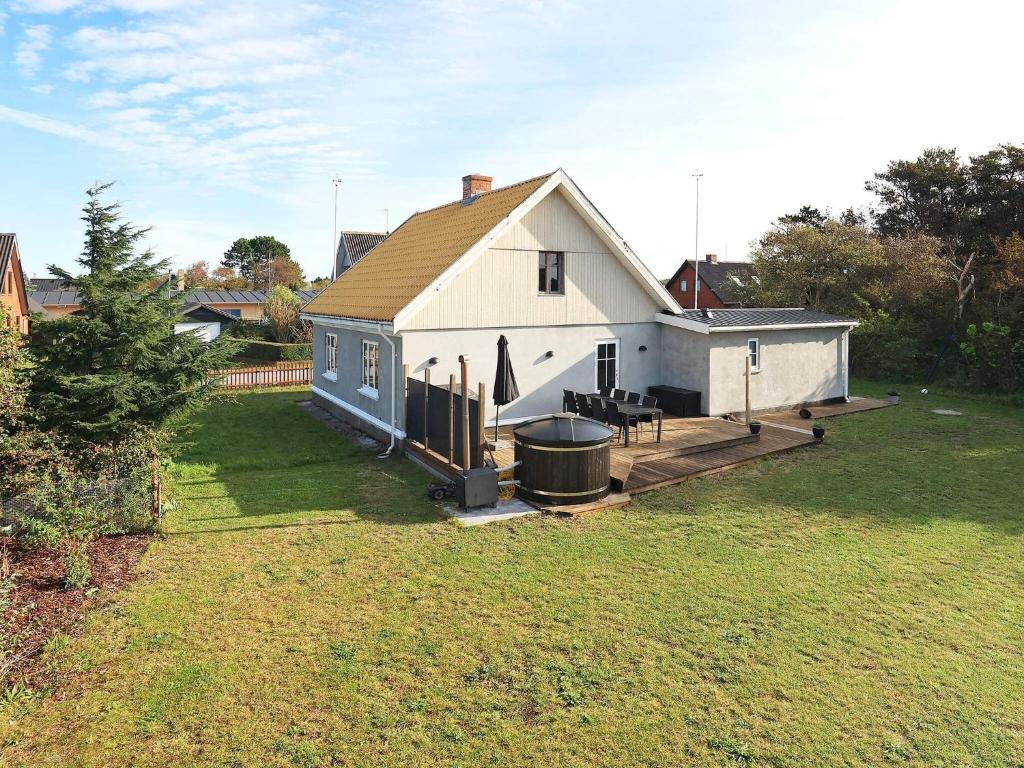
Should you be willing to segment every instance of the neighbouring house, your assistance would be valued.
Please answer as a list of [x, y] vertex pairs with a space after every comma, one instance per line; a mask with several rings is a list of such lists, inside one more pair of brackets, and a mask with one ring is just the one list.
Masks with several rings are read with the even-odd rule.
[[[242, 320], [259, 321], [263, 316], [263, 306], [269, 294], [264, 291], [242, 290], [230, 291], [198, 290], [173, 291], [173, 293], [184, 293], [183, 300], [185, 307], [199, 304]], [[51, 315], [58, 316], [76, 311], [81, 307], [78, 292], [58, 278], [50, 278], [40, 279], [34, 278], [30, 281], [36, 288], [30, 295]], [[294, 292], [303, 303], [308, 302], [318, 294], [315, 290], [300, 290]]]
[[26, 287], [16, 235], [12, 233], [0, 233], [0, 299], [5, 309], [7, 327], [14, 327], [23, 334], [27, 334], [29, 330], [30, 315], [33, 310]]
[[182, 307], [183, 320], [175, 324], [175, 333], [181, 333], [187, 331], [197, 331], [199, 336], [203, 341], [210, 342], [217, 338], [225, 328], [239, 321], [237, 316], [202, 303], [192, 303]]
[[[779, 318], [766, 313], [758, 318], [690, 317], [565, 172], [558, 171], [492, 191], [489, 176], [464, 176], [462, 199], [415, 214], [303, 308], [302, 317], [313, 324], [314, 372], [312, 395], [316, 403], [378, 437], [404, 439], [404, 369], [419, 380], [430, 367], [434, 383], [445, 383], [459, 368], [459, 355], [469, 358], [470, 381], [493, 382], [499, 335], [506, 335], [521, 397], [501, 409], [501, 425], [561, 410], [563, 389], [586, 392], [609, 386], [646, 393], [647, 387], [662, 384], [701, 390], [703, 413], [714, 414], [737, 410], [734, 390], [744, 391], [746, 357], [752, 358], [752, 388], [759, 408], [844, 397], [846, 389], [846, 335], [854, 321], [798, 312]], [[486, 402], [485, 422], [494, 425], [495, 406]], [[774, 368], [778, 366], [804, 372], [802, 378]]]
[[360, 260], [387, 237], [387, 233], [377, 232], [343, 231], [340, 235], [336, 253], [335, 266], [335, 277], [341, 276], [348, 269]]
[[[666, 282], [666, 287], [682, 308], [727, 308], [740, 306], [738, 289], [754, 276], [753, 266], [750, 262], [727, 261], [719, 261], [715, 254], [707, 254], [704, 261], [700, 262], [695, 270], [695, 261], [685, 260], [672, 277]], [[694, 289], [699, 280], [700, 285], [696, 306], [694, 302]]]

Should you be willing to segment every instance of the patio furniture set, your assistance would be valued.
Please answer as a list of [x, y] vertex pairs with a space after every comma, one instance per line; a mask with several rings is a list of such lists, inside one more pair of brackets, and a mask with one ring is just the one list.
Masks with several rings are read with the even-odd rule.
[[638, 442], [642, 424], [650, 424], [653, 430], [655, 417], [657, 419], [656, 442], [661, 442], [663, 415], [662, 409], [657, 407], [657, 398], [606, 386], [596, 393], [582, 393], [563, 389], [563, 409], [567, 412], [587, 417], [619, 429], [619, 438], [624, 437], [624, 443], [627, 448], [630, 444], [630, 427], [636, 428]]

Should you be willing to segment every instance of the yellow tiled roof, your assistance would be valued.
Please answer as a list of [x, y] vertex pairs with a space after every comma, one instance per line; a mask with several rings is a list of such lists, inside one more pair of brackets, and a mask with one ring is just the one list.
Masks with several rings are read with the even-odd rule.
[[461, 200], [413, 215], [383, 241], [302, 309], [304, 313], [390, 322], [411, 301], [549, 178], [551, 173], [482, 194], [472, 204], [464, 205]]

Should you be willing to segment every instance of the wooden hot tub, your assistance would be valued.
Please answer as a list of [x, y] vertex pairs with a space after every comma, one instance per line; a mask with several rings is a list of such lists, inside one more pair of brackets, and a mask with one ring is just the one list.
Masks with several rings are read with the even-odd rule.
[[547, 505], [563, 505], [589, 503], [608, 496], [610, 488], [610, 442], [613, 431], [607, 424], [572, 414], [554, 414], [536, 418], [518, 425], [513, 430], [515, 441], [515, 459], [522, 462], [516, 469], [516, 479], [520, 480], [519, 495], [524, 499]]

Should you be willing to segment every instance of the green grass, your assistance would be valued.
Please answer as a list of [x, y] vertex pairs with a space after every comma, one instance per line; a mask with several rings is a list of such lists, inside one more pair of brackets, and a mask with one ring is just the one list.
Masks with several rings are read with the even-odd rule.
[[[148, 550], [136, 582], [91, 616], [83, 636], [55, 644], [47, 659], [70, 673], [58, 695], [24, 705], [0, 730], [0, 764], [15, 766], [201, 766], [841, 765], [1024, 765], [1024, 525], [1019, 484], [1024, 466], [1024, 411], [965, 396], [906, 397], [904, 406], [831, 420], [826, 443], [734, 472], [642, 496], [626, 508], [575, 520], [544, 516], [474, 529], [457, 529], [422, 497], [427, 477], [406, 461], [380, 461], [319, 425], [293, 404], [300, 394], [280, 391], [221, 399], [202, 414], [177, 471], [180, 506], [166, 520], [167, 535]], [[934, 416], [933, 407], [962, 409], [963, 417]], [[886, 388], [862, 383], [855, 391], [880, 395]]]

